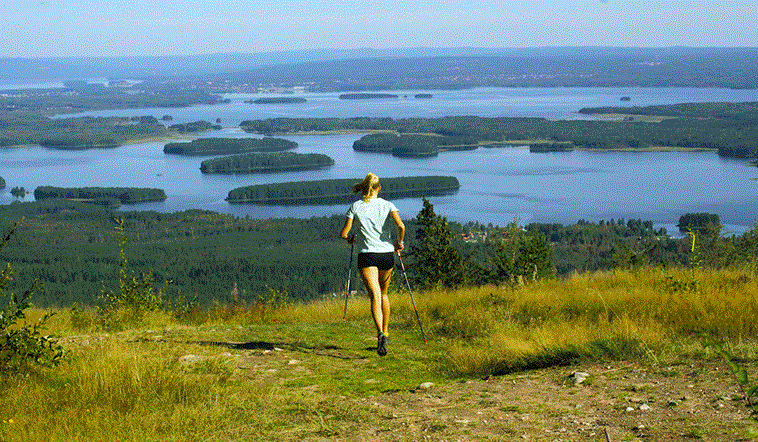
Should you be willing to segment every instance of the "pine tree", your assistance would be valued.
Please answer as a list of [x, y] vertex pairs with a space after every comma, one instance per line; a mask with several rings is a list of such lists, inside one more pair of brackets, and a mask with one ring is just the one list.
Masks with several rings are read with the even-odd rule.
[[449, 228], [446, 218], [435, 214], [432, 204], [424, 197], [423, 207], [417, 216], [417, 223], [416, 240], [411, 248], [410, 254], [413, 259], [413, 264], [409, 267], [413, 273], [413, 278], [416, 284], [425, 287], [441, 286], [452, 287], [461, 285], [464, 281], [465, 272], [462, 258], [456, 249], [452, 246], [453, 234]]

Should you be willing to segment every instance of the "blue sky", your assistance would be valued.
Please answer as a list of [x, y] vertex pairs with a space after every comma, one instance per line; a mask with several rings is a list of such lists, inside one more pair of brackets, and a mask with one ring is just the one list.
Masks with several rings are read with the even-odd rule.
[[0, 57], [15, 57], [157, 55], [177, 55], [230, 52], [250, 53], [323, 48], [482, 47], [603, 46], [661, 47], [668, 46], [721, 47], [758, 47], [758, 0], [522, 0], [518, 1], [408, 0], [345, 1], [309, 0], [246, 1], [238, 0], [110, 0], [11, 0], [0, 8]]

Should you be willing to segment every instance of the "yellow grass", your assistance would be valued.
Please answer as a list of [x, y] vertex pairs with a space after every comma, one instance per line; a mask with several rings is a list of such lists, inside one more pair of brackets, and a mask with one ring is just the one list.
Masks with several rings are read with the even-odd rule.
[[[73, 314], [68, 309], [51, 318], [47, 331], [58, 336], [67, 353], [62, 365], [33, 372], [29, 377], [0, 376], [0, 441], [213, 440], [264, 440], [278, 434], [282, 440], [297, 440], [299, 434], [335, 434], [337, 423], [379, 418], [366, 410], [341, 407], [338, 394], [360, 395], [367, 384], [351, 379], [369, 369], [367, 376], [382, 376], [382, 369], [351, 360], [325, 357], [330, 344], [348, 354], [363, 354], [372, 343], [355, 338], [363, 333], [371, 338], [372, 329], [367, 298], [358, 295], [349, 299], [347, 321], [343, 321], [344, 297], [260, 311], [260, 306], [239, 306], [225, 310], [206, 311], [199, 327], [182, 324], [165, 314], [150, 314], [139, 329], [106, 334], [84, 319], [94, 317], [93, 309]], [[403, 357], [379, 361], [396, 365], [386, 375], [427, 377], [430, 370], [451, 378], [497, 374], [579, 361], [633, 359], [651, 364], [686, 357], [713, 357], [707, 338], [724, 342], [736, 356], [758, 358], [758, 283], [752, 273], [735, 269], [722, 270], [645, 268], [637, 271], [614, 271], [573, 275], [567, 279], [542, 281], [519, 287], [489, 286], [456, 290], [419, 291], [414, 294], [430, 344], [425, 346], [418, 335], [416, 318], [405, 287], [393, 287], [391, 332], [399, 335], [392, 352]], [[184, 342], [210, 340], [241, 341], [295, 342], [312, 349], [297, 356], [318, 358], [318, 370], [308, 377], [293, 370], [293, 378], [250, 376], [243, 363], [245, 353]], [[201, 363], [184, 365], [179, 358], [187, 353], [205, 356]], [[32, 322], [43, 313], [39, 309], [28, 314]], [[318, 391], [299, 388], [317, 384]], [[330, 393], [352, 388], [349, 393]]]

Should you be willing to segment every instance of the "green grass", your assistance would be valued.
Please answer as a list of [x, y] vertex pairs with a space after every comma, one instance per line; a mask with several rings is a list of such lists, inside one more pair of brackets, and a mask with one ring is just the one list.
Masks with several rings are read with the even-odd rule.
[[[653, 365], [684, 357], [717, 358], [701, 338], [705, 334], [724, 343], [739, 360], [757, 360], [758, 285], [752, 274], [736, 270], [644, 269], [579, 275], [563, 280], [550, 280], [519, 287], [488, 287], [414, 293], [430, 343], [424, 344], [406, 291], [392, 292], [393, 308], [388, 356], [381, 358], [375, 352], [376, 338], [366, 299], [350, 299], [347, 321], [342, 320], [344, 302], [339, 299], [262, 311], [257, 306], [215, 307], [217, 311], [195, 312], [193, 325], [181, 324], [164, 313], [149, 314], [140, 327], [117, 333], [105, 333], [94, 328], [93, 311], [61, 311], [50, 320], [48, 332], [58, 336], [67, 353], [61, 366], [37, 369], [26, 376], [6, 375], [0, 379], [0, 441], [101, 441], [210, 441], [287, 440], [355, 438], [364, 427], [381, 432], [390, 416], [372, 405], [371, 397], [387, 392], [413, 390], [424, 381], [446, 386], [465, 379], [589, 361], [632, 359]], [[520, 412], [517, 404], [500, 404], [503, 412]], [[187, 354], [203, 357], [195, 362], [181, 362]], [[28, 317], [32, 321], [43, 312], [35, 310]], [[673, 284], [695, 280], [697, 284]]]

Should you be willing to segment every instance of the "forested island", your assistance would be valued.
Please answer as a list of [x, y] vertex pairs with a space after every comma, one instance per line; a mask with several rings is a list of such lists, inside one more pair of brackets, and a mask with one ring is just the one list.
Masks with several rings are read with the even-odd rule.
[[567, 142], [554, 142], [552, 143], [530, 143], [529, 148], [530, 152], [540, 153], [545, 152], [564, 152], [573, 150], [575, 147], [573, 143]]
[[40, 145], [52, 148], [65, 149], [82, 149], [98, 147], [111, 147], [118, 146], [130, 141], [169, 137], [176, 134], [169, 130], [153, 117], [90, 117], [54, 119], [35, 114], [31, 114], [11, 112], [0, 112], [0, 147], [4, 147], [28, 145]]
[[253, 100], [245, 100], [245, 103], [252, 104], [291, 104], [304, 103], [308, 101], [302, 97], [265, 97]]
[[126, 204], [131, 204], [147, 202], [163, 201], [167, 199], [164, 189], [146, 188], [116, 187], [94, 187], [68, 188], [49, 186], [38, 186], [33, 193], [36, 200], [55, 199], [65, 199], [89, 202], [102, 205], [112, 206], [112, 200], [117, 200], [121, 203]]
[[695, 232], [699, 234], [706, 234], [709, 232], [718, 231], [721, 227], [720, 215], [708, 213], [689, 213], [681, 216], [678, 222], [677, 226], [682, 233]]
[[297, 143], [295, 142], [278, 138], [265, 137], [263, 138], [199, 138], [190, 142], [172, 143], [167, 143], [164, 147], [163, 151], [168, 154], [191, 155], [214, 155], [233, 154], [255, 152], [278, 152], [293, 149], [297, 147]]
[[0, 179], [0, 189], [2, 189], [6, 187], [6, 183], [4, 179], [1, 176]]
[[304, 154], [289, 152], [280, 152], [278, 153], [257, 153], [229, 156], [205, 160], [201, 162], [200, 168], [202, 173], [215, 174], [259, 173], [312, 170], [327, 167], [334, 164], [334, 160], [327, 155], [314, 153]]
[[353, 149], [357, 151], [380, 152], [389, 152], [398, 157], [425, 157], [437, 155], [440, 151], [453, 150], [473, 150], [479, 146], [478, 139], [474, 137], [458, 136], [396, 134], [383, 132], [375, 134], [368, 134], [353, 142]]
[[169, 130], [174, 130], [180, 133], [195, 133], [207, 131], [212, 130], [219, 130], [222, 128], [220, 125], [211, 123], [203, 120], [199, 121], [179, 124], [174, 124], [169, 126]]
[[[264, 184], [237, 188], [230, 191], [226, 200], [231, 203], [284, 204], [332, 204], [347, 203], [353, 201], [357, 198], [352, 192], [353, 185], [361, 180], [357, 179], [337, 179]], [[387, 198], [402, 198], [441, 195], [456, 191], [461, 187], [457, 178], [450, 176], [419, 176], [415, 177], [382, 178], [382, 195]]]
[[338, 98], [342, 100], [352, 100], [375, 99], [396, 99], [400, 97], [396, 94], [380, 93], [347, 93], [345, 94], [340, 94]]
[[[706, 149], [718, 151], [719, 155], [743, 158], [752, 158], [758, 155], [758, 103], [692, 103], [687, 104], [652, 106], [637, 108], [586, 108], [579, 111], [585, 115], [616, 114], [616, 119], [564, 120], [551, 120], [543, 118], [516, 118], [508, 117], [492, 118], [469, 116], [454, 117], [393, 119], [389, 118], [280, 118], [241, 122], [241, 126], [245, 131], [264, 134], [299, 133], [347, 130], [360, 131], [391, 131], [401, 134], [432, 134], [444, 136], [465, 137], [484, 145], [550, 143], [570, 143], [577, 148], [602, 150], [679, 149]], [[622, 118], [626, 115], [656, 117], [646, 119]]]

